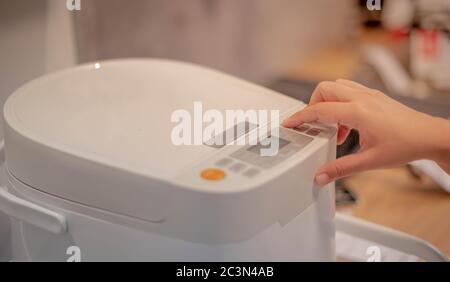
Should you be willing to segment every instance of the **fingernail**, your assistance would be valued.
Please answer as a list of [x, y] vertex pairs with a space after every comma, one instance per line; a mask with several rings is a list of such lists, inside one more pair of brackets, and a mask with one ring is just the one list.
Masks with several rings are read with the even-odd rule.
[[322, 174], [317, 175], [315, 178], [316, 183], [321, 186], [323, 186], [327, 184], [331, 181], [330, 177], [325, 173], [320, 173]]

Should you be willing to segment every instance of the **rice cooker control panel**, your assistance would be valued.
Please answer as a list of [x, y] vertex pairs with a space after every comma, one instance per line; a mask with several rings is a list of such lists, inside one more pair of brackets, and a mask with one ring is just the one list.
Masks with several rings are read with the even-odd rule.
[[[280, 127], [278, 131], [278, 138], [273, 138], [276, 136], [269, 137], [255, 144], [245, 145], [225, 156], [214, 160], [211, 164], [201, 170], [200, 175], [204, 180], [215, 181], [226, 179], [228, 175], [232, 175], [247, 178], [252, 178], [258, 176], [263, 171], [274, 167], [301, 150], [314, 140], [316, 136], [330, 137], [330, 129], [307, 124], [303, 124], [295, 128], [289, 128]], [[267, 155], [267, 152], [271, 151], [274, 147], [278, 147], [274, 154]], [[275, 144], [268, 142], [270, 138]]]

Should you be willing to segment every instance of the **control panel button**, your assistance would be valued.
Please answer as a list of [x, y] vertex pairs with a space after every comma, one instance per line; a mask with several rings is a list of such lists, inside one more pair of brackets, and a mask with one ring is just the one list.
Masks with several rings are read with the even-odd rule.
[[293, 130], [300, 132], [304, 132], [308, 130], [309, 129], [311, 128], [307, 125], [301, 125], [292, 129], [295, 129]]
[[311, 136], [316, 136], [320, 134], [321, 132], [321, 130], [317, 128], [313, 128], [309, 130], [305, 133]]
[[218, 166], [223, 167], [227, 166], [233, 162], [232, 159], [226, 158], [225, 158], [218, 160], [215, 164]]
[[239, 172], [246, 168], [246, 165], [242, 163], [237, 163], [233, 165], [232, 165], [229, 169], [234, 172]]
[[216, 181], [224, 179], [226, 175], [224, 171], [220, 169], [213, 168], [209, 168], [204, 170], [200, 174], [203, 179], [212, 181]]
[[253, 177], [260, 173], [260, 170], [255, 168], [251, 168], [247, 170], [243, 173], [244, 176], [249, 177]]

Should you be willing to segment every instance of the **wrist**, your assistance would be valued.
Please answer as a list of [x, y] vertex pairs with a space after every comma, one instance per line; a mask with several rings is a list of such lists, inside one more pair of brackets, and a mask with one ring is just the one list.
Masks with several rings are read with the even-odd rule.
[[428, 133], [422, 137], [426, 141], [425, 143], [427, 147], [425, 151], [425, 158], [435, 161], [439, 165], [450, 174], [450, 121], [442, 118], [432, 117], [428, 117], [430, 118], [428, 122], [427, 131]]

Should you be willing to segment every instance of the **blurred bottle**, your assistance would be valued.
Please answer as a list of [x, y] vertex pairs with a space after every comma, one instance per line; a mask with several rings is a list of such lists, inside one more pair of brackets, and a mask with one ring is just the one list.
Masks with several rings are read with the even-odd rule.
[[446, 0], [421, 0], [416, 2], [416, 4], [410, 39], [410, 64], [411, 72], [415, 79], [419, 79], [428, 82], [435, 88], [441, 90], [450, 90], [450, 38], [449, 34], [450, 30], [450, 1]]
[[409, 36], [409, 66], [411, 74], [416, 81], [423, 81], [437, 89], [442, 90], [450, 90], [450, 41], [449, 37], [450, 25], [450, 0], [396, 0], [394, 1], [385, 1], [383, 8], [382, 20], [383, 26], [393, 34], [400, 36]]

